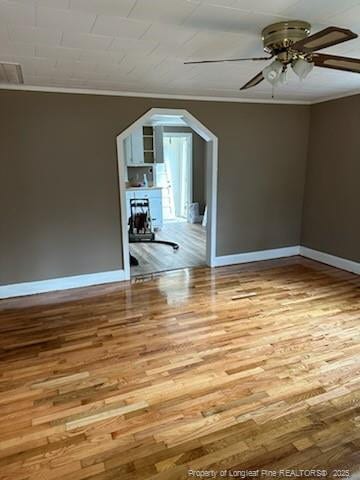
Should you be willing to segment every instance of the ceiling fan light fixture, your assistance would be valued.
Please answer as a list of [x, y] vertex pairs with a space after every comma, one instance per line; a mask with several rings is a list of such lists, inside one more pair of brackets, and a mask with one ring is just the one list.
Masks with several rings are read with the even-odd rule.
[[264, 77], [267, 81], [273, 85], [276, 85], [278, 82], [283, 70], [283, 65], [280, 61], [276, 60], [274, 60], [271, 64], [264, 68], [262, 72]]
[[296, 75], [298, 76], [300, 80], [304, 80], [309, 74], [312, 70], [314, 66], [314, 64], [305, 60], [301, 58], [296, 59], [292, 64], [292, 68]]

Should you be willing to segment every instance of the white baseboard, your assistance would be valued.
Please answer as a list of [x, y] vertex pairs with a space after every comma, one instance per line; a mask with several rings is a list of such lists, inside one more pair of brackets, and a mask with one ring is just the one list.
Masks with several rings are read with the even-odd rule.
[[124, 269], [112, 271], [95, 273], [45, 280], [0, 286], [0, 299], [23, 296], [56, 291], [90, 286], [127, 280]]
[[293, 247], [288, 247], [258, 251], [222, 256], [216, 257], [214, 262], [216, 267], [230, 265], [246, 263], [287, 257], [298, 255], [300, 254], [300, 246], [291, 246]]
[[[45, 280], [0, 286], [0, 299], [10, 298], [49, 292], [90, 286], [123, 281], [128, 279], [124, 270], [114, 270], [116, 271], [103, 272]], [[281, 258], [299, 255], [360, 275], [360, 263], [356, 262], [301, 246], [288, 247], [223, 256], [215, 257], [214, 267], [239, 264]]]
[[356, 274], [360, 274], [360, 263], [339, 257], [319, 251], [315, 250], [302, 246], [300, 248], [300, 255], [334, 267], [351, 272]]

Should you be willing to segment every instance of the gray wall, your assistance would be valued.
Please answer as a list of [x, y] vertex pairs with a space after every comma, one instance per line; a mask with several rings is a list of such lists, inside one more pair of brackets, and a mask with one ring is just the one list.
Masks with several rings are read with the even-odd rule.
[[360, 258], [360, 95], [358, 95], [311, 106], [311, 118], [307, 173], [303, 215], [302, 244], [307, 247], [359, 262]]
[[218, 217], [217, 232], [217, 254], [222, 255], [282, 247], [299, 244], [310, 108], [306, 106], [194, 101], [33, 92], [0, 91], [0, 229], [0, 284], [7, 284], [119, 269], [122, 265], [121, 252], [120, 217], [117, 176], [116, 135], [152, 107], [186, 109], [219, 137]]
[[203, 213], [206, 202], [206, 175], [205, 171], [206, 165], [206, 141], [190, 128], [188, 127], [173, 127], [164, 127], [164, 132], [188, 132], [192, 133], [193, 161], [192, 175], [193, 181], [193, 202], [198, 202], [200, 207], [200, 213]]

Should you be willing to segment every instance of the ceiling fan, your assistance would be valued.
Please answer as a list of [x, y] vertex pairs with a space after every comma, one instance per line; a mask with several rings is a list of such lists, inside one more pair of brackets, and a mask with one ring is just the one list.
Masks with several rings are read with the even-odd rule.
[[274, 61], [239, 89], [244, 90], [256, 86], [265, 79], [275, 86], [286, 81], [287, 70], [290, 65], [299, 78], [304, 79], [310, 72], [314, 66], [360, 73], [360, 59], [318, 53], [317, 50], [321, 50], [358, 37], [359, 36], [350, 30], [333, 26], [328, 27], [310, 36], [311, 26], [308, 22], [296, 20], [280, 22], [270, 25], [262, 30], [262, 38], [265, 52], [270, 55], [266, 57], [194, 61], [185, 62], [185, 64], [197, 64], [227, 62], [234, 62], [248, 60], [260, 61], [269, 60], [275, 57]]

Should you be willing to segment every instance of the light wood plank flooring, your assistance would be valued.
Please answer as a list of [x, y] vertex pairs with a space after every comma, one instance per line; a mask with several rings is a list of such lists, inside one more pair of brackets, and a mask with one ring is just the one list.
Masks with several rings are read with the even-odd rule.
[[148, 243], [130, 244], [130, 252], [140, 261], [138, 266], [131, 267], [131, 276], [148, 274], [158, 272], [205, 265], [206, 263], [206, 229], [199, 224], [190, 224], [186, 222], [167, 222], [161, 231], [156, 232], [156, 239], [177, 242], [180, 246], [179, 250], [175, 251], [169, 246]]
[[[188, 470], [292, 469], [323, 468], [328, 470], [327, 478], [333, 478], [332, 469], [349, 469], [352, 473], [360, 468], [360, 277], [303, 259], [296, 258], [215, 269], [203, 268], [166, 273], [148, 281], [109, 285], [0, 302], [0, 480], [48, 480], [53, 479], [128, 480], [133, 479], [176, 480], [194, 478]], [[306, 478], [320, 478], [311, 474]]]

